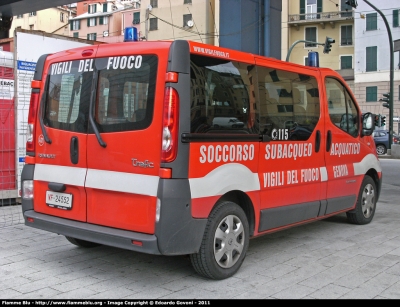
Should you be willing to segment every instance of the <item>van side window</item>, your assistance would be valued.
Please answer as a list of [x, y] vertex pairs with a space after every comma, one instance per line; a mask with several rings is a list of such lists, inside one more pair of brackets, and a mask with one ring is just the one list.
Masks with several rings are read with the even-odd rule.
[[[79, 72], [79, 60], [65, 63], [55, 63], [50, 66], [48, 78], [46, 82], [46, 100], [44, 106], [44, 122], [47, 126], [68, 131], [86, 133], [87, 131], [88, 115], [90, 96], [90, 91], [93, 73], [91, 72]], [[59, 71], [58, 67], [66, 67], [63, 71]]]
[[336, 126], [354, 137], [358, 135], [359, 130], [358, 115], [358, 111], [356, 106], [350, 95], [343, 84], [340, 83], [337, 79], [331, 78], [326, 78], [325, 82], [326, 90], [326, 94], [328, 98], [328, 109], [331, 121]]
[[257, 66], [258, 84], [258, 90], [257, 109], [258, 113], [257, 120], [261, 134], [265, 134], [271, 137], [273, 129], [288, 129], [288, 140], [307, 140], [311, 135], [315, 128], [320, 116], [320, 109], [319, 92], [316, 79], [311, 76], [269, 68]]
[[247, 64], [232, 61], [220, 60], [194, 55], [191, 55], [191, 110], [191, 133], [231, 133], [248, 134], [252, 132], [251, 128], [250, 119], [251, 115], [250, 104], [252, 93], [250, 89], [251, 80], [248, 74]]
[[144, 129], [150, 125], [153, 115], [157, 61], [156, 56], [143, 56], [140, 65], [129, 67], [126, 65], [121, 69], [122, 61], [121, 59], [121, 65], [104, 65], [104, 59], [96, 59], [96, 66], [105, 67], [99, 71], [97, 90], [95, 112], [95, 120], [98, 126], [100, 132], [114, 132]]

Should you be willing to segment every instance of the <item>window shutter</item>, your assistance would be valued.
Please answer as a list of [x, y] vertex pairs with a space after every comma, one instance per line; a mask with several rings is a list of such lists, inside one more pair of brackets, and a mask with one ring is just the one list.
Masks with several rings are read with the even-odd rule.
[[103, 6], [103, 12], [107, 12], [107, 3], [104, 3]]
[[87, 34], [87, 40], [90, 40], [90, 34]]
[[91, 6], [89, 4], [88, 9], [88, 13], [91, 13]]
[[370, 47], [367, 47], [366, 50], [366, 71], [370, 71], [371, 51]]
[[90, 18], [88, 18], [87, 21], [87, 27], [90, 27]]
[[377, 13], [369, 13], [371, 14], [367, 14], [366, 23], [366, 30], [376, 30], [377, 28]]
[[393, 10], [393, 27], [399, 27], [399, 10]]
[[341, 45], [352, 45], [352, 26], [350, 25], [346, 25], [348, 26], [342, 26], [341, 29]]
[[376, 102], [377, 100], [377, 88], [376, 86], [372, 86], [370, 87], [366, 87], [366, 102]]
[[97, 4], [93, 5], [93, 13], [96, 13], [97, 11], [97, 5], [95, 5]]
[[373, 52], [372, 59], [372, 60], [374, 71], [377, 71], [377, 47], [373, 47], [372, 52]]
[[377, 71], [377, 47], [375, 46], [373, 47], [367, 47], [366, 50], [366, 71]]
[[68, 23], [70, 23], [70, 30], [73, 30], [73, 21], [72, 20]]
[[93, 40], [96, 40], [97, 38], [97, 33], [94, 33], [93, 36]]
[[305, 20], [305, 0], [300, 0], [300, 11], [301, 17], [300, 15], [300, 20]]
[[317, 12], [322, 12], [322, 0], [317, 0]]
[[351, 69], [352, 67], [352, 56], [341, 56], [341, 69]]
[[341, 45], [345, 45], [346, 43], [347, 36], [346, 33], [346, 28], [347, 27], [343, 26], [341, 28]]
[[[305, 31], [305, 35], [306, 41], [310, 41], [315, 42], [317, 41], [316, 37], [317, 33], [316, 32], [316, 28], [314, 27], [310, 28], [306, 28]], [[305, 47], [315, 47], [318, 45], [311, 43], [305, 43]]]
[[97, 24], [97, 18], [94, 18], [94, 26], [98, 25]]
[[[317, 0], [317, 13], [323, 12], [322, 11], [322, 0]], [[321, 15], [319, 14], [317, 14], [317, 19], [320, 19], [321, 17]]]
[[105, 17], [101, 16], [99, 18], [99, 25], [103, 25], [104, 23], [104, 18]]
[[78, 30], [80, 30], [80, 20], [76, 21], [78, 22]]
[[134, 12], [133, 23], [134, 24], [139, 24], [140, 22], [140, 12]]

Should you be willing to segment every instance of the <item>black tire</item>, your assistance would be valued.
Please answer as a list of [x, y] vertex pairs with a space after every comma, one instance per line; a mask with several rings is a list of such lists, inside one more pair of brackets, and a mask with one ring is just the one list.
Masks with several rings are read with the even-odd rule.
[[384, 144], [379, 144], [376, 146], [376, 150], [378, 155], [382, 155], [386, 154], [387, 151], [386, 146], [382, 145]]
[[101, 244], [88, 241], [74, 238], [66, 236], [65, 236], [68, 241], [73, 244], [80, 247], [87, 248], [91, 248], [96, 247], [101, 245]]
[[376, 198], [377, 194], [376, 185], [374, 181], [370, 176], [366, 175], [363, 180], [359, 193], [355, 209], [352, 210], [346, 213], [348, 221], [353, 224], [362, 225], [367, 224], [371, 222], [374, 216], [376, 207]]
[[197, 273], [207, 278], [218, 280], [224, 279], [233, 276], [239, 269], [244, 261], [249, 244], [249, 226], [247, 218], [243, 210], [235, 203], [229, 201], [225, 201], [218, 204], [211, 213], [208, 220], [199, 252], [195, 254], [190, 255], [191, 262], [193, 267]]

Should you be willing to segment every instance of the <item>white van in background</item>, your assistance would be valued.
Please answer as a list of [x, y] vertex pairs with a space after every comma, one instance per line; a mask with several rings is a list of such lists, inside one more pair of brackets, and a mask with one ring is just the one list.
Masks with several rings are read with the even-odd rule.
[[238, 120], [237, 118], [233, 117], [215, 117], [213, 120], [213, 125], [214, 127], [233, 128], [242, 128], [244, 127], [244, 123]]

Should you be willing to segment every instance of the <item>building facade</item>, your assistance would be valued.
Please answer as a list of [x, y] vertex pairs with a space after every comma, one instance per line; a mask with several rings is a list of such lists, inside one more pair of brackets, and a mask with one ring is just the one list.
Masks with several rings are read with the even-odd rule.
[[[382, 95], [389, 92], [390, 86], [390, 49], [388, 31], [382, 18], [379, 13], [363, 1], [358, 1], [358, 6], [356, 10], [357, 17], [355, 20], [355, 35], [356, 39], [355, 52], [355, 88], [354, 92], [364, 111], [369, 111], [376, 114], [389, 115], [389, 109], [382, 106], [382, 102], [378, 100], [385, 97]], [[369, 2], [379, 9], [385, 16], [391, 33], [393, 42], [400, 39], [400, 2], [396, 1], [386, 1], [370, 0]], [[393, 128], [395, 132], [399, 132], [398, 119], [400, 116], [400, 51], [395, 51], [393, 55], [394, 65], [393, 115], [394, 117]], [[388, 120], [386, 120], [386, 126], [388, 127]]]
[[77, 38], [100, 41], [110, 43], [119, 42], [123, 42], [124, 38], [124, 30], [128, 27], [135, 27], [139, 37], [143, 36], [141, 31], [140, 12], [140, 1], [111, 1], [107, 0], [97, 1], [90, 0], [77, 3], [77, 16], [70, 20], [70, 33], [69, 35]]
[[[299, 64], [307, 65], [309, 52], [319, 52], [319, 65], [322, 67], [327, 67], [338, 71], [348, 83], [353, 90], [354, 88], [354, 48], [355, 44], [354, 33], [354, 26], [355, 14], [351, 7], [346, 4], [346, 0], [332, 0], [328, 1], [316, 0], [282, 0], [282, 52], [281, 56], [283, 60], [287, 59], [291, 62]], [[324, 53], [324, 44], [327, 37], [332, 38], [334, 42], [329, 53]]]
[[216, 6], [219, 7], [219, 27], [217, 25], [219, 45], [226, 47], [263, 56], [273, 57], [277, 59], [281, 59], [281, 32], [282, 0], [224, 0], [216, 2]]
[[191, 40], [213, 45], [216, 43], [217, 29], [219, 22], [216, 18], [215, 0], [172, 0], [168, 1], [154, 0], [141, 0], [141, 16], [140, 16], [142, 32], [145, 40], [176, 40], [180, 39], [187, 40]]
[[44, 31], [48, 33], [69, 36], [69, 31], [68, 27], [69, 19], [76, 16], [76, 8], [71, 5], [66, 5], [28, 13], [20, 15], [14, 16], [9, 33], [9, 38], [14, 37], [14, 32], [16, 28], [20, 28], [26, 30], [31, 30]]

